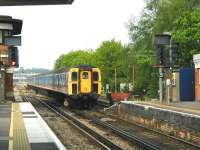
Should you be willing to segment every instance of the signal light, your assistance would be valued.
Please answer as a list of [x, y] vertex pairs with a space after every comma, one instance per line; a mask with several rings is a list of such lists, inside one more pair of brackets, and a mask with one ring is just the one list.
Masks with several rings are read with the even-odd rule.
[[156, 51], [157, 65], [164, 65], [165, 61], [164, 63], [164, 52], [162, 48], [162, 46], [157, 46]]
[[12, 61], [12, 66], [15, 66], [16, 64], [16, 62], [14, 61]]
[[179, 46], [179, 43], [175, 42], [173, 42], [171, 47], [172, 49], [172, 55], [173, 63], [174, 65], [178, 63], [179, 58], [180, 54], [179, 53], [179, 48], [178, 50]]
[[18, 58], [18, 48], [16, 47], [10, 47], [8, 51], [8, 55], [9, 65], [13, 67], [19, 67]]

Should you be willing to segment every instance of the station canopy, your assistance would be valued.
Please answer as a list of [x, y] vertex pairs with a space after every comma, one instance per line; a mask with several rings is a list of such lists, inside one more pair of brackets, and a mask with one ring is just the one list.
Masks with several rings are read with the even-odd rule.
[[52, 5], [67, 4], [72, 4], [74, 0], [0, 0], [0, 6], [18, 6], [22, 5], [20, 6], [27, 5]]

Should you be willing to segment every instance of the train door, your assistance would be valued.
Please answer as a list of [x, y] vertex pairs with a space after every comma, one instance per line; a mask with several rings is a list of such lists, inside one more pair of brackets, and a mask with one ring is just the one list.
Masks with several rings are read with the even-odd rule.
[[80, 74], [80, 92], [83, 93], [90, 93], [91, 91], [91, 71], [81, 71]]

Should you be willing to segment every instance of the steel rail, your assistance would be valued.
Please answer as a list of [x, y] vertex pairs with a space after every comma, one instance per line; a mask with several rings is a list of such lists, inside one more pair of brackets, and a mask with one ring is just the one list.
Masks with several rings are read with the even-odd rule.
[[158, 146], [148, 142], [133, 135], [131, 135], [127, 132], [118, 128], [117, 128], [113, 126], [108, 123], [101, 121], [98, 119], [92, 119], [94, 123], [106, 128], [111, 130], [120, 136], [132, 142], [136, 142], [138, 145], [144, 149], [149, 150], [160, 150], [163, 148], [159, 147]]
[[[156, 145], [142, 139], [130, 134], [127, 132], [123, 130], [113, 126], [108, 123], [104, 122], [99, 119], [95, 118], [88, 118], [88, 116], [87, 116], [83, 113], [79, 112], [78, 115], [85, 117], [92, 120], [93, 122], [94, 123], [110, 130], [115, 133], [121, 137], [122, 137], [133, 143], [135, 143], [140, 147], [146, 150], [161, 150], [162, 148]], [[77, 113], [76, 111], [75, 113]]]
[[100, 101], [97, 101], [97, 105], [99, 105], [105, 107], [109, 107], [110, 105], [108, 103]]
[[124, 149], [120, 147], [112, 142], [108, 139], [107, 139], [95, 131], [91, 129], [82, 123], [77, 119], [71, 115], [63, 111], [62, 111], [54, 106], [38, 99], [37, 99], [40, 103], [47, 107], [47, 108], [55, 113], [71, 124], [77, 128], [82, 132], [94, 140], [101, 146], [105, 149], [110, 150], [122, 150]]
[[[183, 139], [178, 138], [174, 136], [169, 135], [161, 132], [162, 131], [153, 130], [155, 129], [148, 128], [142, 125], [135, 123], [131, 123], [134, 125], [141, 128], [151, 131], [157, 134], [159, 134], [166, 137], [173, 139], [179, 142], [181, 142], [188, 145], [193, 147], [197, 149], [200, 149], [200, 145], [193, 143], [190, 142]], [[98, 112], [108, 116], [118, 119], [122, 121], [126, 121], [124, 120], [112, 115], [103, 113], [102, 112]]]

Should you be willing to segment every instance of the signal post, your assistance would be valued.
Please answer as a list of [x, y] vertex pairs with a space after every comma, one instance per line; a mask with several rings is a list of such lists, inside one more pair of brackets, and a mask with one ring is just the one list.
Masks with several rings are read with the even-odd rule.
[[21, 44], [21, 37], [19, 36], [15, 36], [21, 34], [22, 24], [22, 20], [16, 19], [11, 18], [13, 17], [7, 16], [0, 16], [0, 101], [13, 98], [13, 70], [19, 66], [18, 60], [18, 48], [15, 46], [20, 46]]
[[163, 76], [164, 78], [163, 73], [163, 68], [165, 64], [164, 63], [165, 59], [164, 61], [164, 46], [169, 44], [170, 43], [171, 35], [167, 33], [163, 33], [165, 34], [159, 34], [155, 35], [154, 41], [154, 45], [156, 46], [157, 64], [157, 65], [159, 68], [159, 99], [161, 103], [163, 100]]

